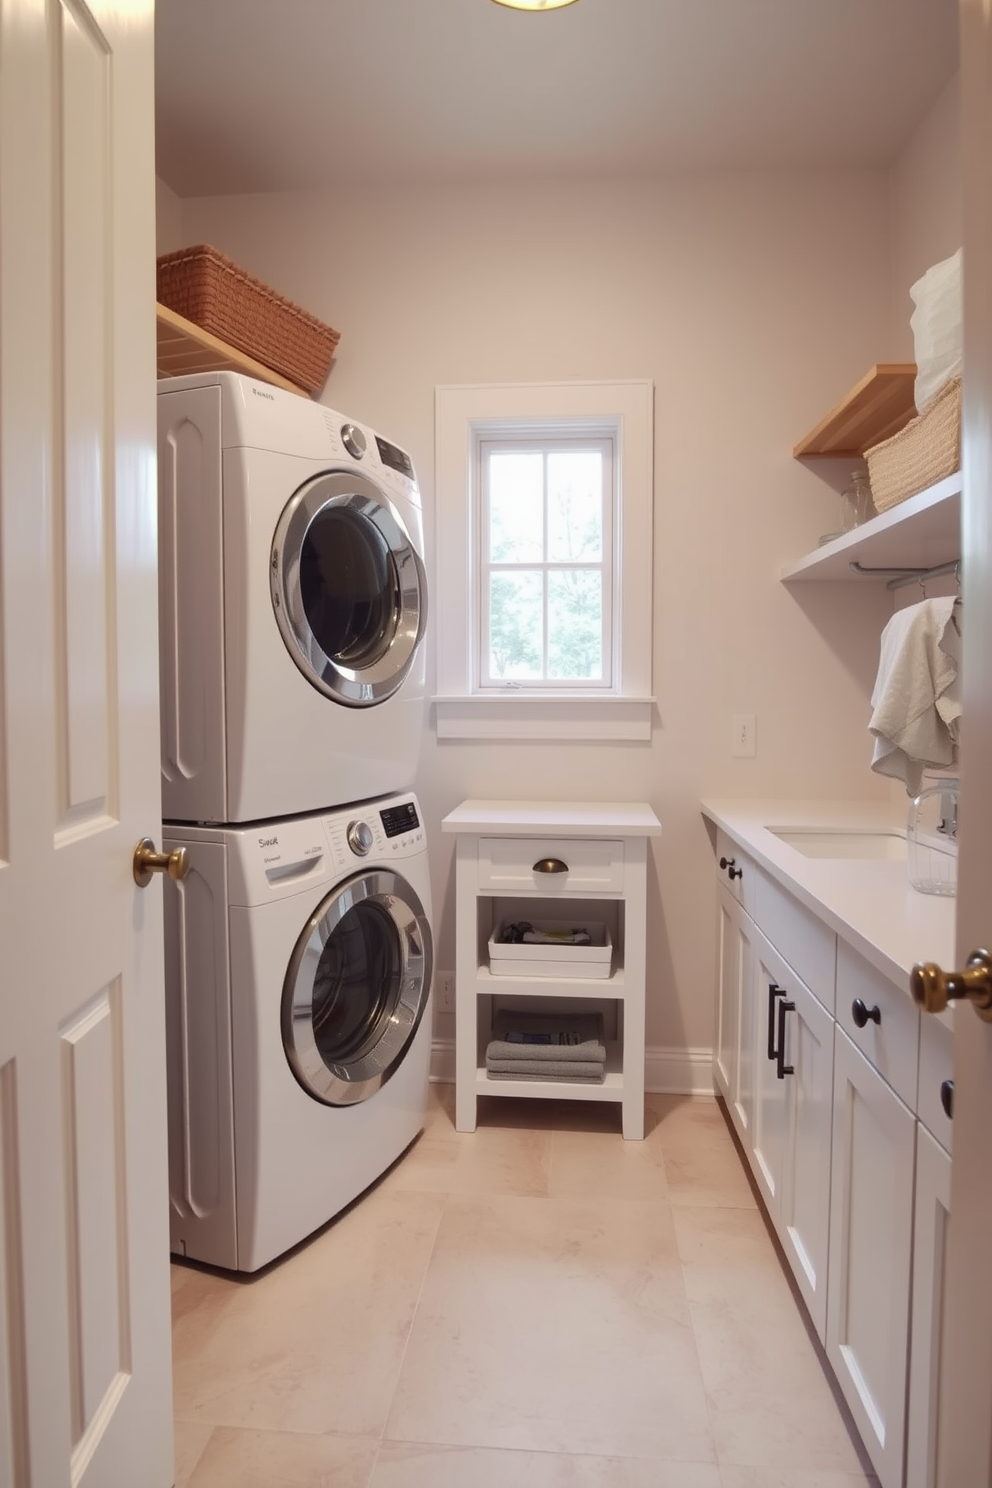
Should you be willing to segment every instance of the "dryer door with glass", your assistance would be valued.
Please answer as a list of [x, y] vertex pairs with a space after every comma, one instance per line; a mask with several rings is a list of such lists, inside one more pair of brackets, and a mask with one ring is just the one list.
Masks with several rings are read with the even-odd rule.
[[396, 693], [413, 666], [426, 624], [427, 593], [424, 567], [396, 507], [372, 481], [357, 472], [337, 471], [320, 475], [297, 490], [282, 513], [273, 539], [270, 573], [273, 606], [282, 637], [297, 666], [312, 685], [333, 700], [354, 707], [375, 706]]
[[425, 910], [415, 890], [401, 875], [385, 870], [370, 870], [338, 885], [316, 908], [296, 942], [284, 982], [281, 1009], [283, 1043], [291, 1068], [301, 1086], [314, 1098], [330, 1105], [352, 1105], [373, 1095], [399, 1067], [419, 1027], [429, 996], [433, 964], [432, 934]]

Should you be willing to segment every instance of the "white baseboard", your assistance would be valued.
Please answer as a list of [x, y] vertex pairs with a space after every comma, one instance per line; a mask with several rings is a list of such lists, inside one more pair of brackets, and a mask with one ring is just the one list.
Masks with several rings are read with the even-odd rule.
[[[645, 1091], [656, 1093], [714, 1095], [711, 1048], [667, 1048], [655, 1046], [647, 1048], [645, 1060]], [[432, 1045], [430, 1077], [432, 1082], [455, 1083], [455, 1054], [454, 1041], [450, 1039], [435, 1039]]]

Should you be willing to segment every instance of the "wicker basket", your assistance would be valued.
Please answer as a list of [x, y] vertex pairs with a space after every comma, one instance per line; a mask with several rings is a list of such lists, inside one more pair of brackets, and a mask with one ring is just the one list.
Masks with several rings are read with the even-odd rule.
[[210, 245], [198, 245], [157, 258], [157, 295], [159, 302], [310, 392], [320, 391], [327, 377], [333, 353], [340, 337], [337, 332], [267, 286]]
[[897, 434], [865, 451], [874, 506], [878, 512], [884, 511], [960, 469], [961, 423], [961, 378], [954, 378], [940, 391], [926, 409]]

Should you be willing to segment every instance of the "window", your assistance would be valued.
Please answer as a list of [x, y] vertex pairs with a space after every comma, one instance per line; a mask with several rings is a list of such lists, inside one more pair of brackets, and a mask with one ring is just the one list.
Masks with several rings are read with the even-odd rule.
[[479, 441], [480, 488], [480, 687], [610, 687], [612, 680], [612, 620], [613, 448], [611, 439], [588, 440], [564, 437], [543, 439], [483, 439]]
[[434, 635], [438, 661], [437, 725], [439, 737], [651, 738], [652, 387], [646, 382], [439, 387], [436, 406], [436, 564], [433, 591]]

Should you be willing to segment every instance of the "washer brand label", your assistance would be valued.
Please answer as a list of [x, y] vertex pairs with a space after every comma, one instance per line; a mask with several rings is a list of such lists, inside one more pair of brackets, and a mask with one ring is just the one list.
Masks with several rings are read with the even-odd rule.
[[269, 401], [275, 401], [273, 394], [261, 390], [253, 386], [252, 391], [254, 396], [265, 399]]
[[258, 840], [259, 846], [263, 848], [278, 845], [278, 838], [276, 835], [271, 837], [260, 837]]

